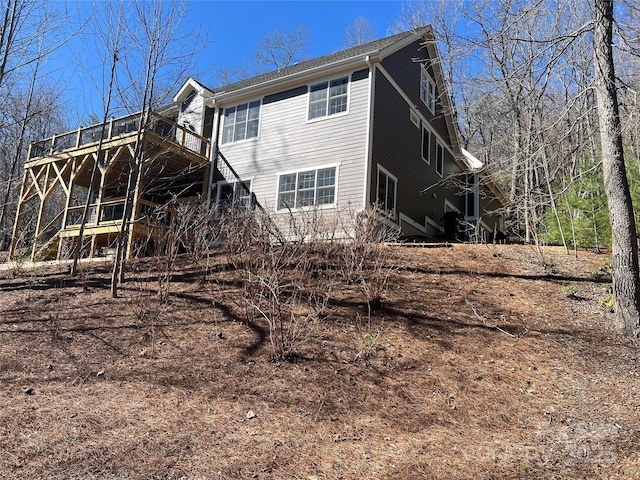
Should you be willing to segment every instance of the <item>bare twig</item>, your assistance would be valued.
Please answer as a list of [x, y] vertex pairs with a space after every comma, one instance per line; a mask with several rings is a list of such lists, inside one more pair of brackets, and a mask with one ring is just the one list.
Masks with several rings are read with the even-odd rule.
[[504, 330], [497, 326], [490, 323], [482, 316], [478, 313], [476, 308], [475, 307], [469, 300], [465, 298], [465, 302], [470, 306], [474, 313], [483, 323], [486, 327], [497, 330], [513, 338], [516, 338], [516, 335], [514, 335]]

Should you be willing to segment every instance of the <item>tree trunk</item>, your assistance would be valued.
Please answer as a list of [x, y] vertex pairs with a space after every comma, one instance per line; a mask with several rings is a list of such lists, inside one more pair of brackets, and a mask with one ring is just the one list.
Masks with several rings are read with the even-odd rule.
[[595, 0], [594, 46], [596, 79], [595, 86], [597, 99], [600, 136], [603, 160], [602, 164], [607, 201], [609, 206], [612, 241], [613, 286], [616, 304], [615, 309], [615, 319], [617, 327], [627, 336], [640, 337], [640, 287], [637, 236], [630, 193], [626, 175], [623, 152], [622, 135], [616, 89], [612, 45], [613, 11], [613, 0]]

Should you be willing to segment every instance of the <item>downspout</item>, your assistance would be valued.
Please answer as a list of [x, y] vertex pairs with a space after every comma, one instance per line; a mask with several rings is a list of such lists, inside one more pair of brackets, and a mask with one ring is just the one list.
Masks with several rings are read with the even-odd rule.
[[362, 207], [364, 211], [370, 206], [370, 181], [372, 157], [372, 143], [373, 116], [374, 102], [374, 83], [375, 79], [373, 62], [368, 54], [365, 58], [365, 62], [369, 68], [369, 83], [368, 88], [369, 106], [367, 114], [367, 129], [365, 143], [366, 141], [365, 165], [364, 188], [363, 203]]
[[212, 132], [210, 155], [210, 160], [209, 175], [207, 193], [207, 210], [210, 210], [214, 175], [217, 168], [217, 163], [219, 151], [218, 148], [218, 143], [220, 119], [220, 113], [221, 109], [216, 106], [215, 99], [211, 104], [211, 108], [214, 108], [214, 124]]

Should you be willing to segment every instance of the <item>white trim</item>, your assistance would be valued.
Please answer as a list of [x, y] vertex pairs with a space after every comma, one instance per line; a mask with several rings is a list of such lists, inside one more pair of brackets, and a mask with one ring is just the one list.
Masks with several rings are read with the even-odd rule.
[[[420, 154], [423, 161], [424, 161], [429, 165], [431, 165], [431, 147], [430, 149], [431, 143], [431, 136], [432, 134], [429, 128], [422, 124], [421, 137], [421, 150]], [[423, 155], [424, 151], [425, 131], [429, 136], [427, 150], [427, 159]]]
[[[221, 116], [221, 120], [220, 145], [227, 146], [233, 144], [238, 144], [244, 142], [255, 141], [260, 138], [263, 109], [263, 98], [259, 98], [261, 99], [236, 104], [221, 108], [222, 113]], [[247, 105], [247, 117], [245, 130], [245, 138], [238, 140], [233, 139], [224, 143], [225, 116], [226, 109], [236, 108], [236, 112], [234, 115], [234, 137], [235, 135], [235, 124], [236, 126], [235, 116], [237, 113], [237, 106]], [[256, 136], [247, 138], [246, 133], [248, 131], [249, 117], [249, 111], [250, 105], [256, 101], [259, 103], [258, 130]]]
[[298, 73], [276, 78], [254, 85], [249, 85], [241, 89], [226, 92], [223, 90], [217, 92], [213, 100], [214, 102], [228, 104], [226, 103], [241, 102], [245, 99], [254, 97], [258, 94], [264, 96], [285, 91], [289, 88], [297, 86], [304, 86], [308, 83], [319, 83], [328, 76], [335, 78], [342, 76], [348, 75], [352, 72], [367, 66], [366, 62], [368, 56], [371, 62], [379, 62], [379, 50], [374, 50], [355, 57], [345, 59], [329, 64], [323, 65]]
[[[435, 146], [435, 150], [436, 156], [434, 164], [434, 169], [438, 175], [442, 178], [444, 177], [444, 173], [445, 153], [445, 148], [443, 144], [438, 140], [436, 138]], [[442, 147], [442, 161], [441, 170], [443, 171], [438, 171], [438, 147]]]
[[410, 117], [410, 121], [418, 128], [422, 127], [421, 126], [421, 121], [419, 116], [412, 107], [409, 107]]
[[[380, 189], [379, 182], [380, 170], [389, 178], [393, 180], [395, 184], [394, 195], [393, 201], [394, 201], [393, 209], [391, 210], [392, 214], [387, 214], [388, 218], [395, 220], [398, 216], [397, 206], [398, 186], [398, 178], [383, 167], [379, 164], [377, 164], [376, 187], [376, 205], [378, 200], [377, 196]], [[386, 193], [386, 187], [385, 189], [385, 195]]]
[[[329, 209], [336, 208], [338, 204], [338, 197], [339, 177], [341, 162], [336, 163], [315, 166], [310, 166], [276, 173], [276, 186], [275, 209], [276, 213], [281, 212], [292, 212], [303, 211], [313, 209]], [[316, 172], [315, 190], [317, 193], [317, 174], [318, 170], [330, 169], [335, 168], [334, 203], [318, 205], [317, 204], [301, 207], [283, 208], [279, 208], [280, 182], [280, 177], [286, 175], [290, 175], [313, 170]], [[296, 178], [296, 194], [297, 192], [297, 176]]]
[[[307, 92], [306, 103], [307, 107], [306, 112], [306, 123], [314, 123], [316, 122], [348, 115], [350, 111], [351, 90], [352, 78], [352, 73], [335, 77], [327, 78], [327, 80], [323, 80], [317, 81], [312, 84], [307, 85]], [[330, 103], [330, 92], [331, 88], [330, 83], [333, 81], [345, 79], [343, 78], [347, 78], [346, 110], [342, 112], [331, 114], [329, 113]], [[327, 109], [325, 115], [313, 118], [309, 118], [310, 110], [310, 104], [311, 88], [323, 84], [327, 84], [327, 92], [326, 105]]]
[[[451, 211], [455, 211], [459, 213], [463, 213], [461, 211], [450, 202], [446, 199], [444, 199], [444, 212]], [[448, 206], [450, 210], [446, 210]]]
[[[449, 144], [432, 128], [430, 124], [417, 108], [417, 107], [409, 98], [391, 76], [387, 72], [382, 65], [376, 65], [377, 68], [385, 77], [407, 104], [410, 107], [415, 109], [421, 119], [423, 127], [428, 128], [431, 134], [435, 136], [441, 143], [450, 152], [453, 157], [454, 161], [457, 161], [457, 156]], [[461, 165], [465, 164], [460, 160]]]
[[430, 218], [429, 216], [425, 215], [425, 226], [428, 224], [435, 228], [437, 230], [442, 233], [444, 233], [444, 228], [438, 223]]
[[371, 171], [373, 147], [372, 134], [373, 129], [374, 107], [375, 109], [374, 99], [375, 73], [376, 65], [369, 62], [369, 72], [368, 77], [369, 81], [368, 88], [368, 94], [367, 127], [365, 143], [366, 147], [365, 151], [364, 182], [363, 202], [362, 206], [363, 210], [368, 208], [370, 204], [370, 193]]
[[401, 227], [401, 222], [404, 222], [408, 224], [414, 228], [426, 234], [427, 232], [427, 228], [418, 222], [415, 221], [409, 217], [402, 213], [399, 213], [399, 219], [400, 225]]
[[[216, 183], [217, 188], [216, 189], [216, 205], [218, 205], [220, 201], [220, 186], [225, 185], [233, 185], [233, 194], [235, 198], [235, 189], [236, 184], [243, 183], [249, 183], [249, 198], [251, 202], [253, 191], [253, 183], [256, 175], [254, 175], [247, 178], [242, 178], [239, 180], [235, 178], [230, 181], [224, 180], [218, 180]], [[234, 197], [233, 201], [235, 201]]]
[[[437, 90], [436, 83], [423, 64], [421, 64], [421, 70], [419, 90], [419, 97], [423, 103], [431, 113], [435, 115], [436, 110], [437, 94]], [[430, 100], [431, 104], [427, 103], [423, 97], [423, 78], [427, 81], [428, 85], [431, 89], [427, 88], [425, 96]]]

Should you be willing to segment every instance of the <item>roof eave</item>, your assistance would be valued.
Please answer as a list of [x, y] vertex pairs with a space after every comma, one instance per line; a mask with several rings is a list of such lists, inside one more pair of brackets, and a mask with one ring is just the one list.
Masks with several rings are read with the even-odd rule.
[[379, 52], [380, 51], [376, 50], [328, 64], [322, 65], [306, 70], [281, 77], [268, 80], [262, 83], [255, 85], [250, 85], [246, 87], [228, 92], [222, 91], [215, 92], [206, 100], [206, 104], [210, 107], [233, 103], [244, 99], [260, 97], [273, 93], [277, 93], [289, 87], [293, 87], [306, 81], [322, 77], [326, 77], [360, 66], [367, 66], [380, 61]]

